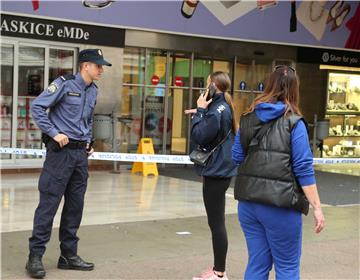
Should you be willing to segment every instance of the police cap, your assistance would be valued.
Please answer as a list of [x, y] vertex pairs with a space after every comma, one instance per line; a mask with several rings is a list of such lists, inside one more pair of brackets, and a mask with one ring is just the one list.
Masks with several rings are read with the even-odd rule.
[[111, 64], [105, 60], [104, 60], [102, 51], [100, 50], [102, 49], [85, 49], [79, 52], [79, 63], [87, 62], [91, 62], [100, 65], [112, 66], [112, 64]]

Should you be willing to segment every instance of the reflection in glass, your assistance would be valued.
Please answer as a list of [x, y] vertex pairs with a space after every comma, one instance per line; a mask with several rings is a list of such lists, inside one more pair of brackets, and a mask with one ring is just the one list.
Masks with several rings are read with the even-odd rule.
[[192, 104], [190, 104], [191, 109], [192, 108], [196, 108], [196, 102], [200, 95], [200, 90], [205, 89], [207, 81], [207, 77], [211, 74], [212, 70], [212, 61], [207, 59], [194, 59], [193, 78], [193, 93]]
[[[30, 110], [31, 104], [35, 97], [41, 93], [44, 89], [44, 79], [45, 57], [45, 49], [40, 47], [20, 46], [19, 49], [19, 63], [18, 86], [18, 98], [17, 121], [17, 125], [16, 144], [17, 148], [39, 149], [42, 147], [41, 136], [41, 132], [36, 125], [32, 118]], [[35, 158], [35, 156], [17, 156], [17, 158]]]
[[163, 136], [164, 114], [165, 91], [166, 77], [166, 51], [152, 50], [147, 53], [146, 63], [147, 63], [146, 67], [145, 90], [144, 110], [143, 125], [143, 137], [152, 138], [155, 153], [161, 153], [162, 151]]
[[145, 52], [143, 49], [133, 48], [127, 48], [124, 50], [123, 71], [123, 85], [121, 95], [121, 115], [119, 119], [121, 125], [120, 132], [120, 152], [136, 152], [137, 146], [140, 140], [142, 123], [141, 121], [142, 113], [142, 99], [144, 87], [140, 85], [144, 83], [145, 63]]
[[[12, 116], [13, 88], [13, 81], [14, 59], [14, 48], [12, 45], [8, 45], [2, 44], [1, 47], [1, 85], [0, 92], [1, 90], [0, 101], [0, 105], [1, 109], [0, 114], [0, 120], [1, 138], [0, 147], [11, 147], [11, 138]], [[5, 154], [1, 154], [1, 159], [10, 159], [11, 155]]]
[[[177, 53], [172, 57], [170, 66], [171, 72], [170, 79], [174, 87], [170, 88], [167, 125], [167, 144], [167, 153], [169, 152], [173, 154], [187, 154], [187, 139], [189, 120], [184, 114], [185, 109], [190, 109], [189, 98], [189, 89], [188, 89], [190, 81], [190, 59], [189, 55], [181, 54]], [[168, 146], [171, 149], [168, 151]], [[179, 88], [181, 87], [187, 87], [185, 88]]]
[[69, 74], [73, 74], [74, 62], [74, 51], [70, 50], [54, 49], [50, 49], [49, 70], [49, 80], [48, 82], [49, 84], [54, 80], [60, 76], [63, 75]]

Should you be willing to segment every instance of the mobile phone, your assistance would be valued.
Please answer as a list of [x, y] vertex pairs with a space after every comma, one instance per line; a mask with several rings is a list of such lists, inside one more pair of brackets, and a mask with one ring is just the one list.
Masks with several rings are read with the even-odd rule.
[[207, 99], [207, 101], [213, 98], [216, 92], [216, 88], [215, 87], [213, 84], [214, 83], [211, 83], [208, 88], [208, 93], [206, 101]]

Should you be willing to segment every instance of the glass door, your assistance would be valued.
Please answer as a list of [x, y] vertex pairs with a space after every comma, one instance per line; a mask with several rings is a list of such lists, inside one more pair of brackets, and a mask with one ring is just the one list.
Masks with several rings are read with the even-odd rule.
[[155, 153], [162, 153], [163, 151], [164, 125], [167, 120], [165, 120], [165, 103], [167, 103], [168, 94], [169, 68], [167, 64], [169, 55], [166, 51], [158, 50], [146, 50], [146, 57], [145, 80], [145, 88], [142, 124], [142, 135], [146, 138], [151, 138], [154, 146]]
[[136, 153], [138, 144], [142, 135], [143, 98], [145, 85], [144, 83], [145, 63], [145, 49], [137, 48], [124, 48], [123, 67], [123, 85], [121, 95], [121, 111], [119, 119], [120, 123], [120, 152], [127, 153], [132, 152]]
[[164, 133], [166, 133], [166, 153], [177, 154], [187, 154], [189, 118], [186, 118], [184, 114], [184, 110], [190, 108], [190, 82], [191, 60], [191, 55], [182, 53], [172, 53], [170, 61], [170, 79], [171, 83], [168, 98], [167, 118], [166, 129], [164, 125]]
[[196, 102], [200, 95], [200, 92], [206, 88], [207, 78], [211, 73], [213, 68], [213, 62], [211, 59], [203, 58], [196, 58], [194, 59], [193, 68], [193, 86], [192, 103], [190, 107], [192, 108], [196, 108], [197, 104]]

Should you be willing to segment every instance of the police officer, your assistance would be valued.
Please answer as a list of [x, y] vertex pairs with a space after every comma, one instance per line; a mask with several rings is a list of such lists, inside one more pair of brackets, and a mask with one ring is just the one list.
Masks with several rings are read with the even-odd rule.
[[58, 261], [58, 269], [93, 270], [95, 264], [86, 262], [77, 255], [77, 244], [79, 239], [76, 234], [81, 221], [88, 175], [88, 156], [92, 154], [92, 130], [93, 116], [97, 95], [97, 87], [92, 81], [98, 80], [103, 72], [103, 65], [112, 66], [109, 62], [105, 61], [101, 49], [84, 49], [79, 54], [79, 61], [80, 71], [75, 75], [65, 75], [58, 78], [49, 85], [33, 102], [31, 108], [33, 118], [43, 133], [43, 140], [47, 149], [46, 158], [39, 181], [40, 202], [35, 212], [32, 236], [29, 240], [29, 258], [25, 268], [32, 278], [44, 278], [46, 273], [42, 263], [42, 257], [45, 251], [47, 243], [50, 239], [53, 221], [62, 197], [64, 196], [64, 204], [61, 217], [59, 236], [61, 255]]

